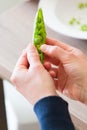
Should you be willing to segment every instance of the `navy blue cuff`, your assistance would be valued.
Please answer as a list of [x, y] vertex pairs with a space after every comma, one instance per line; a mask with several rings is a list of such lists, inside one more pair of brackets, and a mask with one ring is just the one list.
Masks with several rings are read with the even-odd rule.
[[40, 100], [35, 104], [34, 109], [35, 112], [38, 118], [41, 128], [41, 130], [75, 130], [69, 114], [68, 107], [67, 101], [66, 103], [61, 97], [57, 96], [48, 96], [50, 97], [46, 97]]

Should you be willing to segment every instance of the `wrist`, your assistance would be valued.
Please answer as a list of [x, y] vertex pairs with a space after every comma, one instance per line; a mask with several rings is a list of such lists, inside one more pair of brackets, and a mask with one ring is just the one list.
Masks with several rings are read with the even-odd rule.
[[87, 81], [83, 83], [82, 86], [80, 98], [80, 101], [85, 104], [87, 104]]
[[85, 104], [87, 104], [87, 88], [83, 88], [81, 96], [81, 102]]
[[43, 93], [45, 92], [40, 92], [40, 94], [34, 96], [31, 102], [32, 105], [34, 105], [40, 100], [47, 97], [52, 96], [57, 96], [59, 95], [55, 92], [57, 91], [53, 92], [47, 92]]

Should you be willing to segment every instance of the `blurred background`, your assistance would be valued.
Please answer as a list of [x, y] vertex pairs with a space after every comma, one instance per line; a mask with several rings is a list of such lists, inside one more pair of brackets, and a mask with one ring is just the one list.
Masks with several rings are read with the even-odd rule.
[[[3, 80], [4, 89], [5, 99], [6, 110], [7, 118], [8, 130], [39, 130], [39, 127], [37, 122], [37, 118], [36, 118], [32, 108], [31, 104], [30, 104], [26, 101], [24, 97], [15, 90], [14, 86], [5, 80]], [[24, 1], [26, 0], [0, 0], [0, 15], [12, 8], [19, 5]]]
[[0, 13], [2, 13], [8, 9], [12, 7], [17, 5], [18, 4], [19, 4], [23, 1], [25, 0], [0, 0]]

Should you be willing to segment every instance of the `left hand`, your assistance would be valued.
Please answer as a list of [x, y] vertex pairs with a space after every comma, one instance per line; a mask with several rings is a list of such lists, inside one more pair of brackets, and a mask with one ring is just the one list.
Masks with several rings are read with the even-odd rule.
[[17, 64], [11, 77], [11, 81], [15, 84], [16, 88], [29, 102], [33, 105], [39, 100], [44, 97], [48, 96], [57, 95], [54, 82], [49, 73], [48, 72], [41, 63], [39, 57], [38, 53], [35, 47], [31, 44], [30, 44], [28, 48], [23, 53], [20, 57]]

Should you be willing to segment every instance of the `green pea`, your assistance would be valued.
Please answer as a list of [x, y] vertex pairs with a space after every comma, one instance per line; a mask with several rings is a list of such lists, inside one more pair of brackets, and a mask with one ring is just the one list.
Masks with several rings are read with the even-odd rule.
[[34, 39], [34, 44], [37, 45], [41, 43], [42, 39], [42, 38], [40, 35], [36, 35]]
[[83, 9], [84, 7], [84, 3], [79, 3], [78, 6], [79, 9]]
[[81, 31], [87, 31], [87, 25], [85, 24], [81, 26], [80, 27]]

